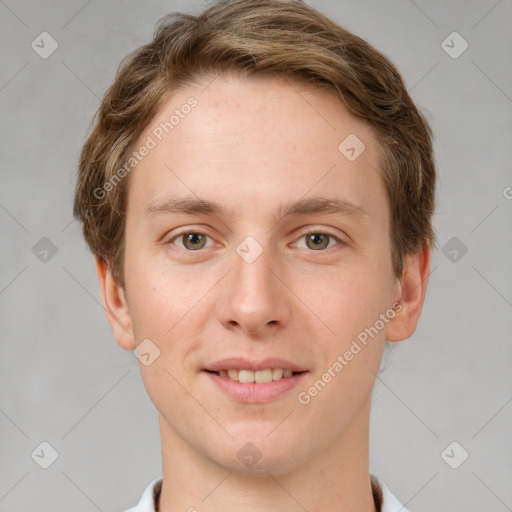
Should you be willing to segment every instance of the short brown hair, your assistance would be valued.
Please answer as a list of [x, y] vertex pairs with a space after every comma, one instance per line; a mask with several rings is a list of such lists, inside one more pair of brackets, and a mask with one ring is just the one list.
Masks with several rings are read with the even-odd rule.
[[84, 145], [80, 157], [73, 213], [83, 224], [84, 237], [92, 251], [107, 264], [118, 282], [124, 285], [123, 259], [128, 175], [114, 186], [107, 187], [128, 159], [139, 137], [167, 98], [178, 89], [194, 83], [212, 73], [234, 72], [244, 76], [277, 75], [323, 88], [336, 94], [353, 116], [367, 121], [373, 127], [381, 149], [381, 169], [390, 209], [390, 240], [393, 271], [397, 277], [401, 276], [405, 256], [436, 243], [431, 219], [434, 210], [436, 174], [432, 146], [432, 132], [427, 122], [410, 97], [399, 73], [387, 58], [362, 39], [351, 33], [300, 0], [220, 0], [197, 16], [173, 12], [161, 19], [156, 28], [153, 40], [125, 57], [95, 116], [93, 128]]

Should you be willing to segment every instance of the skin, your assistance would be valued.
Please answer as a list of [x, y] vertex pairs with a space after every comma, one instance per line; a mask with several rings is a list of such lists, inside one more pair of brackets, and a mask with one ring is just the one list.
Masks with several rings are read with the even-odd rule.
[[[150, 365], [139, 364], [144, 385], [159, 414], [164, 477], [159, 511], [253, 511], [339, 510], [376, 511], [371, 492], [368, 459], [368, 438], [371, 395], [385, 342], [405, 340], [414, 333], [423, 305], [430, 266], [430, 248], [409, 256], [399, 280], [392, 272], [387, 198], [379, 172], [378, 143], [369, 125], [351, 116], [337, 98], [329, 93], [277, 78], [239, 78], [225, 75], [179, 90], [163, 106], [139, 140], [143, 140], [193, 95], [199, 103], [138, 165], [130, 176], [126, 225], [125, 290], [116, 283], [107, 267], [96, 259], [97, 271], [106, 314], [119, 346], [132, 351], [147, 337], [162, 351]], [[273, 356], [293, 361], [309, 371], [298, 386], [265, 404], [240, 403], [222, 392], [201, 369], [215, 360], [234, 355], [258, 360]], [[398, 300], [402, 310], [306, 405], [296, 399], [325, 373], [365, 327], [371, 326]], [[343, 199], [365, 209], [366, 216], [325, 213], [280, 217], [281, 203], [315, 196]], [[225, 214], [162, 213], [146, 216], [145, 209], [170, 197], [192, 196], [219, 202], [226, 208]], [[355, 134], [367, 147], [352, 163], [337, 148], [349, 134]], [[248, 236], [253, 236], [264, 252], [250, 264], [241, 258], [235, 248]], [[237, 457], [237, 452], [249, 441], [258, 449], [262, 459], [249, 469]], [[204, 248], [193, 250], [177, 232], [184, 230], [207, 235]], [[330, 234], [328, 248], [315, 246], [303, 231]]]

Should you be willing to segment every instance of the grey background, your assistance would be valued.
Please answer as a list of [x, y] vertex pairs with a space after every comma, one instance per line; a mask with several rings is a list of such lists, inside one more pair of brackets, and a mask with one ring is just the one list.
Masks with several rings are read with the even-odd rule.
[[[28, 1], [0, 0], [1, 76], [0, 80], [1, 152], [0, 226], [2, 235], [0, 289], [1, 325], [0, 364], [0, 511], [118, 511], [135, 505], [148, 482], [162, 473], [157, 414], [145, 392], [134, 355], [117, 347], [103, 312], [92, 260], [71, 213], [76, 163], [93, 114], [125, 53], [150, 39], [155, 21], [173, 10], [196, 12], [206, 4], [198, 1]], [[314, 1], [308, 2], [387, 53], [402, 72], [414, 99], [426, 114], [436, 134], [436, 152], [440, 177], [435, 225], [440, 247], [434, 254], [433, 271], [422, 318], [415, 334], [389, 354], [375, 388], [371, 428], [371, 468], [412, 511], [512, 511], [512, 349], [511, 345], [512, 309], [511, 237], [512, 199], [511, 144], [512, 125], [511, 0], [453, 1]], [[42, 469], [30, 455], [45, 440], [58, 451], [58, 459], [47, 469]], [[60, 46], [45, 60], [30, 47], [42, 31], [48, 31]], [[467, 50], [455, 60], [440, 45], [455, 30], [470, 44]], [[470, 454], [467, 460], [455, 470], [440, 455], [453, 440], [461, 446], [447, 452], [452, 465], [461, 461], [462, 448]], [[48, 237], [58, 251], [41, 262], [39, 240]], [[469, 251], [461, 258], [462, 243]], [[460, 41], [448, 44], [460, 49]]]

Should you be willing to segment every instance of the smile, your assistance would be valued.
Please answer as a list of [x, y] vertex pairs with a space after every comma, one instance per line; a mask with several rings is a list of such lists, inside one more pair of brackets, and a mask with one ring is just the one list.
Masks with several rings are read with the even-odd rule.
[[237, 381], [241, 383], [267, 383], [280, 380], [284, 378], [291, 377], [294, 373], [291, 369], [273, 368], [264, 369], [255, 371], [248, 369], [229, 369], [216, 372], [219, 376], [228, 378], [234, 381]]
[[236, 369], [212, 371], [204, 370], [203, 374], [208, 377], [211, 383], [226, 396], [238, 403], [259, 404], [267, 403], [287, 394], [298, 385], [301, 380], [309, 373], [308, 371], [296, 372], [280, 368], [268, 369], [258, 370]]

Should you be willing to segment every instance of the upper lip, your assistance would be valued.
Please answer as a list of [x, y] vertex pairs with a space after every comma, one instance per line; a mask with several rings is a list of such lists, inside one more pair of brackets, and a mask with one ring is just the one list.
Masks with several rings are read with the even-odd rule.
[[252, 360], [242, 357], [229, 357], [217, 361], [210, 364], [203, 369], [216, 372], [216, 371], [232, 369], [243, 369], [257, 371], [259, 370], [279, 368], [284, 369], [289, 369], [295, 372], [302, 372], [307, 371], [305, 368], [291, 361], [273, 357], [260, 360]]

